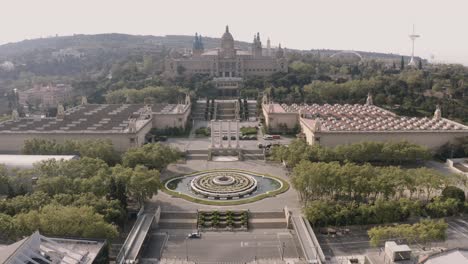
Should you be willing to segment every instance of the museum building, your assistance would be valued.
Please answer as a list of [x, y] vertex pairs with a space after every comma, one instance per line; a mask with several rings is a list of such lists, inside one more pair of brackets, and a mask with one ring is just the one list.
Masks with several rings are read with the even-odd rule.
[[30, 139], [37, 138], [52, 140], [62, 143], [68, 140], [90, 140], [107, 139], [111, 140], [116, 150], [122, 152], [130, 148], [140, 146], [145, 143], [145, 138], [152, 128], [163, 129], [174, 127], [185, 129], [191, 113], [191, 98], [187, 95], [185, 102], [178, 104], [156, 104], [152, 105], [136, 104], [88, 104], [84, 99], [81, 105], [66, 110], [59, 104], [57, 117], [46, 117], [20, 118], [17, 111], [13, 111], [12, 119], [0, 123], [0, 153], [20, 153], [25, 141]]
[[262, 110], [266, 125], [271, 132], [276, 132], [286, 128], [292, 129], [298, 125], [307, 142], [312, 145], [317, 144], [328, 147], [334, 147], [338, 145], [357, 143], [366, 141], [377, 142], [392, 142], [406, 141], [433, 149], [436, 149], [449, 142], [453, 142], [457, 138], [468, 136], [468, 126], [442, 117], [440, 107], [437, 108], [432, 118], [424, 117], [412, 117], [400, 116], [377, 106], [373, 105], [372, 96], [368, 95], [366, 104], [325, 104], [321, 105], [315, 104], [310, 105], [306, 104], [300, 105], [294, 104], [290, 105], [274, 103], [264, 96], [262, 104]]

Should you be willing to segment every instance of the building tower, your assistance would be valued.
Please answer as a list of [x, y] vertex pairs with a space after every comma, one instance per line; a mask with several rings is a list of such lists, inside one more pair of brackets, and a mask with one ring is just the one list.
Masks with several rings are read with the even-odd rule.
[[262, 44], [260, 39], [260, 35], [258, 32], [255, 36], [254, 34], [254, 40], [252, 46], [252, 54], [255, 58], [263, 56], [262, 55]]
[[284, 58], [284, 52], [281, 46], [281, 45], [280, 43], [276, 52], [276, 57], [277, 59]]
[[411, 59], [408, 65], [411, 66], [416, 66], [416, 63], [414, 59], [415, 42], [416, 39], [420, 37], [420, 35], [417, 35], [415, 32], [415, 28], [413, 24], [413, 33], [410, 35], [409, 36], [412, 42], [412, 50]]
[[195, 37], [195, 38], [193, 42], [192, 51], [193, 56], [197, 56], [195, 57], [202, 56], [200, 55], [204, 52], [204, 48], [201, 35], [198, 35], [196, 32]]
[[267, 56], [270, 57], [271, 55], [271, 45], [270, 38], [268, 38], [267, 41]]
[[229, 31], [229, 27], [227, 26], [226, 25], [226, 30], [222, 37], [221, 42], [221, 56], [224, 58], [234, 58], [236, 52], [234, 46], [234, 41], [233, 37]]

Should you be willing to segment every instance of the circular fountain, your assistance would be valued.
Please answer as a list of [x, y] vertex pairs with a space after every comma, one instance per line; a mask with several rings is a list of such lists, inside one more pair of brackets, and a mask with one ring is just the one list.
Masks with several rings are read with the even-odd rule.
[[191, 197], [197, 200], [219, 200], [220, 204], [224, 200], [249, 200], [258, 196], [265, 197], [278, 192], [283, 187], [284, 182], [280, 179], [252, 172], [246, 171], [226, 169], [214, 170], [197, 172], [192, 174], [169, 179], [165, 184], [166, 189], [173, 192], [182, 197]]
[[253, 193], [257, 188], [257, 180], [251, 176], [240, 172], [208, 172], [195, 177], [190, 183], [192, 191], [198, 194], [200, 194], [208, 198], [226, 198], [241, 197]]

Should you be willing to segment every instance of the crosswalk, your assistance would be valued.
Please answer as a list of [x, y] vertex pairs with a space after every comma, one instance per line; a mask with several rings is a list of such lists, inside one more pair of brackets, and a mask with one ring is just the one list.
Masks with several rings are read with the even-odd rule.
[[448, 235], [448, 239], [457, 239], [461, 238], [464, 239], [468, 239], [468, 221], [464, 219], [452, 219], [454, 220], [449, 220], [447, 221], [448, 227], [447, 233]]

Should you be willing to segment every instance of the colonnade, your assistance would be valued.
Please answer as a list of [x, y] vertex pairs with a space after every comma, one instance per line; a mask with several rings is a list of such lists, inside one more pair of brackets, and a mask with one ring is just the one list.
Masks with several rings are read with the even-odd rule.
[[[239, 142], [239, 135], [240, 137], [239, 128], [239, 120], [235, 120], [235, 133], [231, 133], [231, 126], [234, 122], [230, 120], [228, 121], [217, 121], [211, 120], [211, 141], [210, 148], [234, 148], [238, 149], [240, 147]], [[227, 133], [223, 135], [223, 123], [227, 123]], [[223, 136], [227, 136], [227, 146], [224, 146], [223, 137]], [[235, 143], [233, 146], [233, 143], [231, 139], [232, 136], [235, 136]]]

